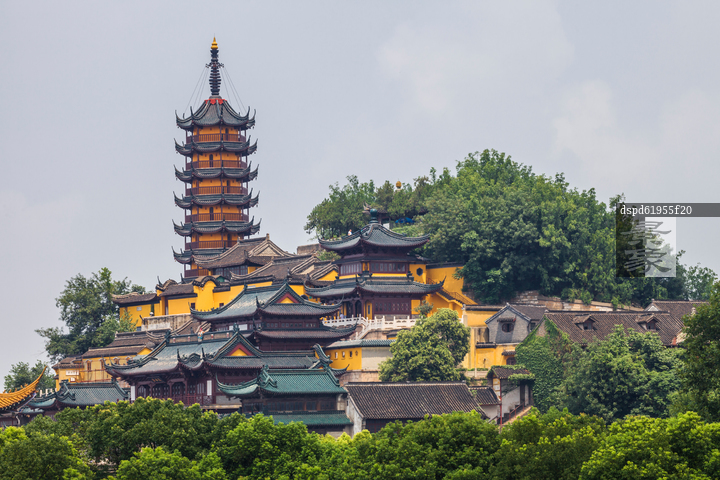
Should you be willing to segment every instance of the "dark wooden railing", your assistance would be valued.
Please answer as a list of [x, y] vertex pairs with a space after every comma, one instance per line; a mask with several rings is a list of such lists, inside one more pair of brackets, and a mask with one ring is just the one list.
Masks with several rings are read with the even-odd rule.
[[207, 249], [214, 248], [212, 249], [223, 248], [228, 248], [236, 244], [235, 240], [228, 241], [226, 240], [214, 240], [210, 241], [199, 241], [189, 242], [185, 244], [185, 249]]
[[222, 167], [227, 168], [241, 168], [243, 169], [247, 167], [247, 163], [243, 161], [237, 160], [217, 159], [211, 160], [213, 161], [207, 160], [189, 162], [191, 166], [196, 169], [211, 168], [218, 168]]
[[239, 213], [224, 213], [216, 212], [214, 213], [206, 213], [186, 215], [185, 220], [186, 223], [197, 222], [220, 221], [242, 221], [246, 222], [249, 221], [248, 215]]
[[[213, 399], [211, 395], [197, 394], [191, 394], [187, 395], [172, 395], [161, 399], [169, 398], [176, 403], [181, 402], [185, 405], [192, 405], [196, 403], [203, 406], [207, 405], [211, 405], [213, 403]], [[149, 395], [146, 397], [153, 397], [153, 395]]]
[[205, 195], [228, 194], [244, 195], [248, 192], [247, 188], [243, 187], [235, 186], [207, 186], [205, 187], [198, 187], [186, 188], [186, 195]]
[[187, 278], [197, 277], [201, 276], [210, 275], [210, 271], [207, 269], [198, 268], [196, 269], [189, 269], [184, 271], [184, 276]]
[[197, 135], [186, 136], [186, 143], [195, 142], [197, 143], [202, 142], [218, 142], [222, 141], [229, 142], [246, 142], [246, 137], [240, 134], [236, 133], [214, 133], [212, 134], [195, 134]]

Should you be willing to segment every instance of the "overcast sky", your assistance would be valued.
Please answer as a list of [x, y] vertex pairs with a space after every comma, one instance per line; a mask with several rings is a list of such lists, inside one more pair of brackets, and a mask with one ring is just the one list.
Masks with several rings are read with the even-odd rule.
[[[153, 288], [158, 279], [179, 278], [183, 266], [173, 261], [171, 246], [179, 250], [183, 242], [171, 225], [184, 219], [182, 210], [174, 206], [173, 193], [183, 190], [172, 169], [184, 159], [174, 151], [173, 139], [183, 139], [173, 115], [185, 112], [216, 35], [223, 61], [245, 106], [258, 110], [252, 137], [258, 139], [258, 152], [250, 158], [261, 170], [252, 188], [260, 192], [260, 205], [250, 211], [275, 242], [290, 252], [311, 240], [302, 228], [311, 209], [327, 195], [329, 185], [355, 173], [363, 181], [410, 181], [434, 168], [451, 168], [470, 152], [494, 148], [548, 176], [563, 171], [571, 187], [594, 189], [602, 202], [619, 193], [636, 202], [717, 202], [720, 144], [720, 71], [718, 60], [720, 5], [712, 2], [280, 2], [150, 2], [5, 2], [0, 3], [0, 90], [3, 181], [0, 185], [2, 340], [0, 351], [0, 378], [17, 362], [44, 359], [43, 342], [34, 329], [60, 325], [55, 300], [70, 277], [107, 267], [117, 276]], [[720, 270], [720, 256], [716, 247], [720, 224], [716, 218], [677, 220], [677, 241], [687, 261]], [[224, 81], [221, 94], [237, 106]], [[202, 98], [210, 95], [205, 83]]]

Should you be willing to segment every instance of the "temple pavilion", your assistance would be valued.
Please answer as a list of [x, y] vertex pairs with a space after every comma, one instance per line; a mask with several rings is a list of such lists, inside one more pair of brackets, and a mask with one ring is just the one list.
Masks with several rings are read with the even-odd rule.
[[10, 426], [19, 426], [22, 424], [21, 411], [35, 396], [37, 387], [45, 372], [44, 368], [42, 373], [31, 383], [13, 391], [0, 393], [0, 428], [4, 428]]
[[184, 277], [193, 278], [208, 272], [196, 263], [196, 257], [213, 256], [218, 255], [248, 236], [258, 232], [260, 225], [249, 217], [249, 209], [257, 204], [259, 198], [248, 189], [248, 184], [257, 177], [257, 168], [253, 169], [247, 158], [257, 150], [257, 142], [251, 143], [246, 131], [255, 125], [255, 115], [250, 116], [250, 108], [244, 115], [235, 111], [227, 100], [220, 96], [221, 77], [218, 44], [214, 39], [210, 51], [211, 55], [209, 79], [211, 94], [198, 111], [190, 111], [190, 115], [176, 118], [177, 126], [186, 132], [185, 142], [175, 145], [176, 151], [186, 158], [184, 169], [175, 171], [176, 178], [185, 183], [185, 192], [181, 197], [175, 196], [176, 205], [185, 210], [185, 222], [175, 226], [175, 232], [185, 238], [185, 248], [179, 253], [175, 253], [175, 259], [186, 266]]
[[428, 283], [416, 281], [416, 277], [422, 278], [425, 273], [427, 261], [412, 253], [413, 250], [423, 245], [429, 240], [429, 236], [409, 237], [394, 232], [379, 223], [377, 210], [370, 209], [370, 223], [357, 232], [337, 240], [320, 240], [320, 245], [323, 249], [337, 253], [342, 257], [335, 262], [339, 269], [339, 276], [331, 283], [314, 282], [314, 286], [306, 286], [305, 290], [306, 294], [325, 302], [341, 302], [344, 316], [372, 318], [379, 315], [411, 315], [424, 298], [443, 289], [444, 280], [436, 283]]

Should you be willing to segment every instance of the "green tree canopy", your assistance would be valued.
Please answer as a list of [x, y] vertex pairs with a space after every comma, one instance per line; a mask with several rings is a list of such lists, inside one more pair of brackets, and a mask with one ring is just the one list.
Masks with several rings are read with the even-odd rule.
[[720, 283], [716, 283], [712, 289], [709, 304], [698, 307], [695, 315], [689, 315], [684, 318], [684, 332], [686, 337], [683, 343], [684, 350], [683, 363], [679, 373], [683, 383], [683, 391], [689, 395], [690, 407], [697, 410], [707, 421], [720, 421]]
[[18, 389], [33, 382], [46, 369], [37, 387], [39, 389], [47, 389], [56, 387], [52, 369], [46, 366], [42, 361], [38, 360], [32, 368], [28, 363], [22, 362], [11, 365], [10, 373], [4, 377], [4, 388], [6, 391]]
[[617, 326], [615, 330], [603, 340], [592, 342], [568, 367], [568, 373], [558, 390], [557, 402], [575, 414], [584, 413], [601, 417], [608, 421], [613, 421], [629, 415], [648, 415], [654, 417], [665, 417], [669, 415], [673, 395], [681, 386], [677, 371], [679, 360], [677, 350], [665, 348], [656, 333], [625, 332], [622, 326]]
[[[67, 328], [67, 333], [63, 328], [53, 327], [35, 330], [38, 334], [45, 338], [45, 346], [49, 357], [55, 362], [69, 355], [81, 354], [93, 347], [101, 347], [111, 342], [114, 335], [107, 326], [103, 330], [103, 324], [110, 318], [117, 319], [119, 310], [112, 300], [112, 295], [126, 294], [132, 291], [143, 293], [145, 288], [133, 284], [127, 279], [113, 280], [110, 270], [104, 268], [88, 277], [79, 274], [67, 281], [65, 288], [56, 300], [56, 305], [60, 310], [60, 319]], [[127, 326], [127, 318], [123, 325]], [[118, 329], [122, 324], [118, 323]]]
[[392, 357], [387, 360], [380, 365], [380, 381], [453, 381], [462, 379], [462, 373], [457, 370], [457, 366], [469, 351], [469, 329], [461, 324], [455, 311], [448, 309], [439, 309], [435, 314], [427, 318], [420, 318], [412, 329], [399, 332], [397, 339], [391, 346]]

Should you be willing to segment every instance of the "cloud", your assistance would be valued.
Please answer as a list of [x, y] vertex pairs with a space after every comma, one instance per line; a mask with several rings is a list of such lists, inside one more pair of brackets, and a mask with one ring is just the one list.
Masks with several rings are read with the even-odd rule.
[[[695, 89], [687, 90], [660, 105], [656, 112], [648, 112], [642, 126], [626, 120], [624, 106], [608, 83], [598, 80], [591, 80], [570, 88], [561, 101], [558, 114], [552, 122], [555, 131], [554, 156], [570, 155], [574, 170], [582, 176], [585, 184], [604, 185], [610, 194], [625, 192], [628, 199], [635, 201], [709, 201], [713, 199], [705, 193], [714, 190], [712, 180], [720, 171], [717, 160], [720, 155], [720, 95]], [[693, 198], [678, 198], [678, 191], [688, 190], [682, 186], [690, 184], [697, 186], [692, 191]]]
[[[548, 82], [554, 81], [572, 61], [573, 49], [564, 34], [561, 21], [554, 4], [532, 2], [510, 9], [489, 3], [477, 4], [451, 4], [443, 6], [443, 11], [428, 9], [413, 19], [397, 25], [392, 35], [381, 47], [378, 54], [379, 64], [386, 75], [401, 85], [408, 99], [418, 110], [434, 113], [461, 108], [466, 105], [481, 106], [488, 101], [497, 101], [500, 94], [514, 91], [516, 97], [539, 94]], [[455, 21], [445, 22], [438, 17], [452, 17]], [[501, 95], [506, 103], [508, 95]]]

